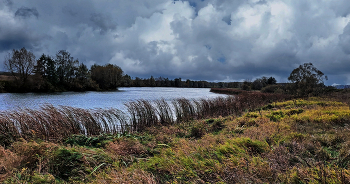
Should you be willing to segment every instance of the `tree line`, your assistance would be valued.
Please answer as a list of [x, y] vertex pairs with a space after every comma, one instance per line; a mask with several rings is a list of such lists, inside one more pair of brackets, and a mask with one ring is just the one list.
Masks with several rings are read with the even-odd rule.
[[254, 90], [258, 90], [269, 93], [282, 93], [303, 96], [310, 94], [318, 94], [328, 90], [333, 90], [329, 86], [327, 89], [323, 82], [328, 79], [326, 76], [311, 63], [305, 63], [292, 71], [288, 79], [290, 83], [284, 84], [277, 84], [277, 80], [273, 77], [264, 77], [258, 78], [253, 81], [246, 80], [243, 82], [230, 82], [226, 83], [222, 82], [214, 83], [216, 82], [184, 80], [177, 78], [173, 80], [162, 77], [154, 78], [153, 76], [144, 79], [137, 77], [133, 79], [122, 70], [119, 66], [111, 64], [101, 65], [94, 64], [89, 69], [84, 63], [80, 63], [78, 59], [74, 59], [68, 51], [64, 50], [58, 51], [55, 57], [43, 54], [36, 60], [35, 55], [24, 48], [18, 50], [14, 49], [5, 57], [4, 64], [9, 73], [12, 75], [12, 80], [0, 80], [0, 91], [15, 92], [43, 92], [66, 91], [85, 91], [114, 90], [120, 87], [177, 87], [200, 88], [240, 88], [247, 91]]
[[141, 78], [137, 77], [133, 79], [129, 75], [125, 74], [119, 66], [110, 64], [103, 65], [103, 66], [95, 64], [89, 68], [83, 63], [71, 56], [69, 52], [65, 50], [58, 51], [54, 57], [44, 54], [42, 54], [38, 60], [33, 53], [23, 48], [19, 50], [14, 49], [5, 57], [4, 64], [6, 69], [12, 76], [11, 80], [0, 80], [0, 91], [13, 92], [45, 92], [68, 91], [89, 91], [110, 90], [114, 90], [120, 87], [178, 87], [201, 88], [222, 87], [222, 83], [218, 83], [203, 81], [193, 81], [188, 79], [184, 81], [179, 78], [172, 79], [161, 77], [154, 78], [152, 75], [150, 78]]
[[256, 79], [252, 82], [248, 80], [245, 80], [242, 85], [241, 89], [249, 91], [252, 90], [259, 90], [265, 93], [275, 93], [288, 94], [300, 97], [310, 96], [316, 96], [337, 90], [331, 86], [325, 86], [324, 83], [325, 80], [328, 80], [328, 78], [323, 72], [319, 70], [311, 63], [304, 63], [298, 67], [293, 70], [290, 74], [288, 78], [288, 83], [281, 84], [277, 84], [277, 80], [272, 77], [268, 78], [264, 77]]
[[[173, 87], [192, 88], [209, 88], [214, 86], [218, 83], [213, 83], [205, 81], [193, 81], [188, 79], [184, 81], [180, 78], [176, 78], [173, 80], [168, 78], [160, 77], [155, 78], [152, 76], [149, 78], [141, 78], [137, 77], [134, 79], [129, 78], [129, 80], [125, 79], [124, 80], [125, 83], [121, 86], [126, 87]], [[130, 82], [125, 82], [128, 81]]]
[[14, 92], [40, 92], [65, 91], [110, 90], [115, 89], [120, 85], [123, 78], [123, 71], [119, 66], [110, 64], [102, 65], [92, 65], [90, 69], [83, 63], [80, 63], [78, 59], [74, 59], [68, 51], [64, 50], [58, 51], [55, 57], [43, 54], [36, 61], [34, 54], [24, 48], [19, 50], [13, 49], [5, 58], [4, 64], [9, 73], [13, 76], [11, 80], [4, 81], [2, 85], [1, 84], [3, 91]]

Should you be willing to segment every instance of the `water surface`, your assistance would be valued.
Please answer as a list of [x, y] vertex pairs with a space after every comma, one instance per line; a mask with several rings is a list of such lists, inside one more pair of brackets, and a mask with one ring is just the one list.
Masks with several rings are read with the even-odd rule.
[[143, 88], [134, 87], [130, 88], [121, 88], [117, 91], [101, 92], [72, 92], [50, 93], [27, 93], [23, 94], [15, 93], [0, 93], [0, 111], [17, 109], [18, 108], [26, 108], [37, 109], [41, 106], [47, 104], [51, 104], [55, 106], [69, 106], [87, 109], [98, 108], [116, 108], [121, 110], [125, 109], [124, 103], [135, 100], [143, 99], [150, 100], [155, 100], [163, 98], [170, 102], [173, 99], [182, 97], [190, 99], [213, 98], [220, 96], [225, 96], [227, 95], [211, 93], [209, 88], [164, 88], [156, 87], [158, 88], [145, 87]]

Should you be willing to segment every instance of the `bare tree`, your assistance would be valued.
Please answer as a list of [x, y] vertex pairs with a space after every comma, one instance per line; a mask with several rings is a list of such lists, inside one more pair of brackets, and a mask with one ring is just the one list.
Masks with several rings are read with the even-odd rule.
[[29, 76], [33, 73], [35, 61], [35, 57], [33, 53], [29, 51], [27, 51], [23, 46], [23, 48], [19, 50], [13, 49], [11, 53], [8, 53], [8, 54], [5, 58], [4, 64], [7, 70], [12, 73], [12, 74], [18, 82], [19, 81], [21, 86], [23, 86], [27, 81]]

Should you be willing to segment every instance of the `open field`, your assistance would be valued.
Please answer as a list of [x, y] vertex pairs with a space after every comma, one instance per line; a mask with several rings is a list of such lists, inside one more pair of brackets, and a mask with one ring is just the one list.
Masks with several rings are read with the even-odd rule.
[[[350, 179], [349, 163], [350, 159], [349, 149], [350, 139], [349, 127], [350, 113], [349, 105], [338, 101], [322, 98], [308, 98], [270, 102], [255, 100], [256, 106], [251, 103], [238, 113], [224, 114], [217, 114], [217, 118], [196, 115], [177, 122], [160, 113], [152, 114], [151, 108], [147, 102], [139, 101], [134, 103], [144, 103], [143, 108], [145, 117], [158, 117], [142, 125], [142, 130], [138, 131], [90, 136], [80, 134], [67, 136], [61, 139], [47, 139], [38, 137], [35, 130], [30, 136], [17, 139], [0, 148], [0, 179], [6, 183], [138, 183], [349, 183]], [[186, 100], [180, 99], [175, 102], [184, 114], [192, 112]], [[138, 122], [142, 116], [136, 113], [133, 122]], [[160, 101], [158, 109], [167, 109], [166, 105]], [[138, 112], [132, 102], [129, 106], [132, 112]], [[260, 99], [256, 95], [253, 99]], [[228, 107], [224, 106], [221, 110]]]

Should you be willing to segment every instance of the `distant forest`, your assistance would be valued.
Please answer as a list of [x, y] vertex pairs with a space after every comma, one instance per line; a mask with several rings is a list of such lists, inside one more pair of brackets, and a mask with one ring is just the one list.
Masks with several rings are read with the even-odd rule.
[[123, 71], [118, 65], [107, 64], [102, 66], [95, 64], [89, 68], [83, 63], [71, 56], [69, 52], [65, 50], [58, 51], [55, 57], [44, 54], [37, 60], [33, 53], [23, 48], [19, 50], [14, 49], [5, 57], [4, 64], [7, 70], [6, 72], [0, 73], [0, 92], [47, 92], [70, 91], [96, 91], [115, 90], [119, 87], [172, 87], [195, 88], [218, 88], [222, 87], [239, 88], [244, 84], [240, 82], [233, 82], [229, 83], [200, 81], [184, 80], [180, 78], [170, 79], [162, 77], [138, 78], [140, 77], [132, 78]]
[[194, 88], [239, 88], [245, 91], [258, 90], [265, 93], [271, 93], [290, 94], [298, 96], [317, 95], [329, 92], [336, 89], [333, 87], [326, 87], [323, 82], [329, 78], [311, 63], [305, 63], [294, 69], [288, 78], [289, 83], [282, 84], [277, 82], [274, 77], [265, 77], [257, 78], [253, 81], [247, 80], [243, 82], [215, 82], [184, 80], [180, 78], [170, 79], [162, 77], [139, 78], [139, 77], [132, 78], [124, 72], [119, 66], [111, 64], [101, 65], [94, 64], [89, 69], [84, 63], [80, 63], [78, 59], [74, 59], [68, 51], [64, 50], [58, 51], [55, 57], [43, 54], [37, 60], [33, 53], [23, 48], [19, 50], [13, 49], [5, 58], [4, 62], [7, 72], [0, 73], [0, 92], [49, 92], [72, 91], [96, 91], [117, 90], [118, 87], [171, 87]]

